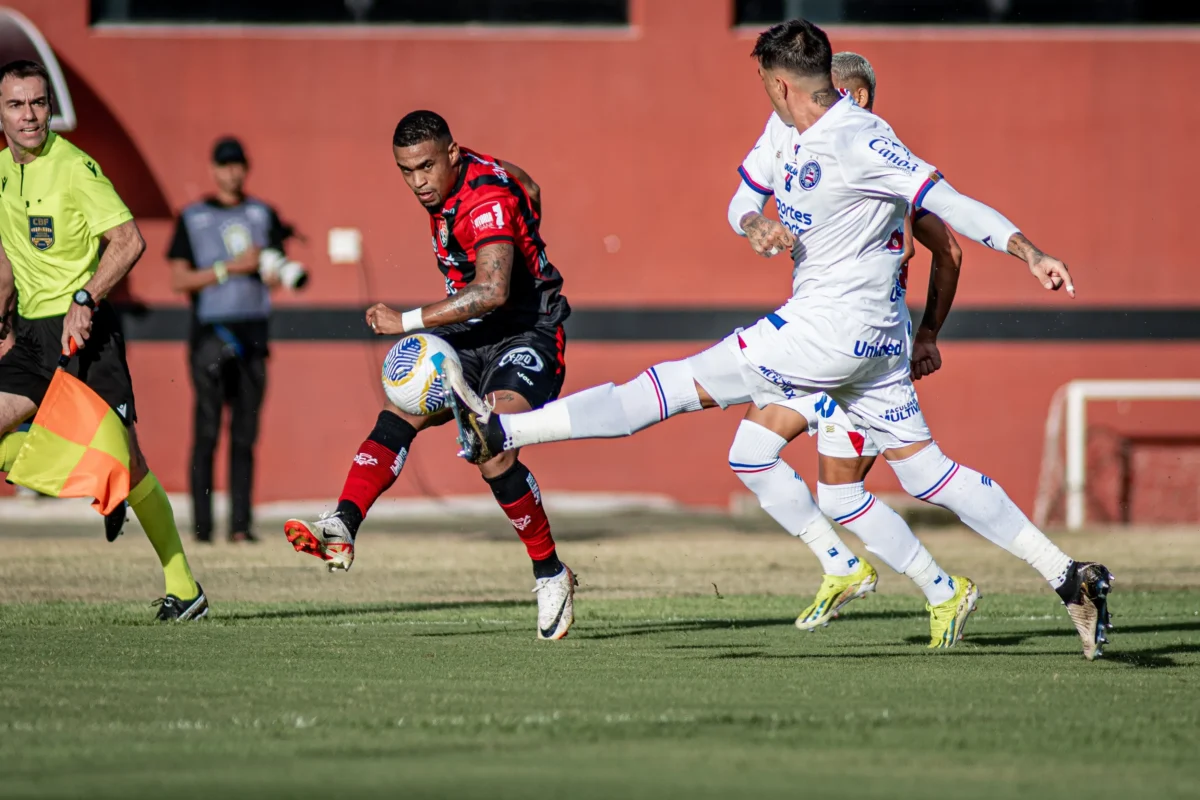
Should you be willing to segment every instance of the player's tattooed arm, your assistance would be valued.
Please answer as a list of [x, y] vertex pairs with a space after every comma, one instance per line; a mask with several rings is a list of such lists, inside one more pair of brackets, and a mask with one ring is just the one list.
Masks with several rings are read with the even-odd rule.
[[1022, 234], [1018, 232], [1012, 235], [1007, 245], [1007, 251], [1011, 254], [1027, 262], [1036, 257], [1041, 257], [1046, 255]]
[[1017, 232], [1010, 237], [1007, 247], [1009, 253], [1025, 261], [1034, 277], [1048, 290], [1056, 291], [1064, 287], [1070, 297], [1075, 298], [1075, 291], [1072, 278], [1064, 262], [1043, 252], [1021, 233]]
[[769, 219], [760, 213], [756, 212], [749, 212], [740, 219], [740, 225], [755, 252], [765, 257], [771, 257], [782, 252], [790, 252], [795, 244], [795, 237], [787, 228], [777, 221]]
[[933, 214], [926, 214], [913, 223], [914, 238], [932, 253], [930, 276], [926, 305], [921, 323], [914, 337], [912, 360], [912, 379], [918, 380], [935, 372], [941, 367], [942, 362], [937, 343], [937, 336], [949, 313], [956, 293], [962, 258], [962, 251], [949, 227]]
[[1048, 290], [1066, 289], [1068, 296], [1075, 297], [1074, 285], [1066, 265], [1060, 260], [1045, 253], [1030, 242], [1013, 223], [994, 209], [968, 196], [960, 194], [947, 181], [941, 180], [926, 189], [920, 206], [937, 215], [961, 234], [997, 250], [1002, 249], [999, 243], [1004, 242], [1003, 249], [1012, 255], [1025, 261], [1034, 277]]
[[[507, 301], [514, 254], [513, 245], [509, 242], [495, 242], [478, 249], [476, 260], [476, 276], [471, 283], [454, 295], [419, 309], [421, 316], [421, 328], [428, 329], [475, 319], [501, 306]], [[406, 332], [403, 321], [404, 314], [383, 304], [376, 304], [366, 311], [366, 322], [376, 335], [401, 335]]]

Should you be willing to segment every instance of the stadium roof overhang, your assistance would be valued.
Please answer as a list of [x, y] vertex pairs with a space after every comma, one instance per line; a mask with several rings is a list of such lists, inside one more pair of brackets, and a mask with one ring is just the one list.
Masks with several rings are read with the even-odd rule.
[[42, 63], [50, 75], [53, 113], [50, 126], [53, 131], [73, 131], [76, 124], [75, 112], [65, 79], [54, 53], [44, 36], [30, 20], [16, 11], [5, 7], [0, 7], [0, 64], [19, 59], [28, 59]]

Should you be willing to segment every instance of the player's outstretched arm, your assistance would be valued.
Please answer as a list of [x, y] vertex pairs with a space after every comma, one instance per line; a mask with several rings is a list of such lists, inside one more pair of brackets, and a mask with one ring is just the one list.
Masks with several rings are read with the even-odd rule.
[[974, 199], [959, 193], [945, 181], [939, 181], [925, 192], [921, 206], [940, 217], [958, 232], [993, 249], [1005, 251], [1026, 262], [1031, 272], [1046, 289], [1054, 291], [1064, 287], [1070, 297], [1075, 297], [1073, 282], [1066, 266], [1062, 261], [1043, 252], [1030, 242], [1015, 225], [994, 209]]
[[912, 361], [912, 376], [915, 381], [929, 375], [941, 368], [941, 358], [937, 343], [937, 337], [950, 311], [956, 293], [962, 258], [962, 251], [949, 227], [933, 214], [928, 213], [919, 217], [913, 224], [914, 238], [932, 253], [932, 259], [926, 305], [921, 323], [914, 338]]
[[457, 293], [437, 302], [402, 314], [380, 303], [367, 310], [366, 321], [377, 335], [398, 335], [416, 330], [434, 328], [475, 319], [504, 305], [508, 298], [515, 246], [509, 242], [497, 242], [483, 246], [477, 251], [475, 280]]
[[1054, 291], [1064, 287], [1071, 298], [1076, 297], [1072, 279], [1065, 263], [1058, 259], [1043, 252], [1022, 234], [1018, 232], [1008, 240], [1007, 252], [1025, 261], [1028, 265], [1032, 274], [1046, 289]]

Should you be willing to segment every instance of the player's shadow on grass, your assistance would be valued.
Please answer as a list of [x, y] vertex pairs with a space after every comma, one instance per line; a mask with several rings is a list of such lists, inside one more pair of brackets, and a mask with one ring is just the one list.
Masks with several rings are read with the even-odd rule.
[[[581, 632], [581, 638], [605, 640], [649, 635], [706, 631], [748, 629], [771, 627], [793, 628], [795, 617], [781, 617], [737, 619], [709, 619], [658, 621], [627, 624], [616, 623], [611, 630]], [[895, 620], [925, 615], [920, 612], [894, 611], [896, 612], [867, 612], [854, 614], [855, 619], [878, 619]]]
[[1156, 669], [1183, 666], [1169, 656], [1200, 653], [1200, 644], [1178, 644], [1133, 651], [1113, 650], [1106, 651], [1102, 657], [1104, 661], [1110, 661], [1142, 669]]
[[792, 618], [756, 618], [758, 619], [698, 620], [685, 620], [617, 625], [613, 629], [585, 632], [584, 637], [591, 640], [606, 640], [667, 633], [694, 632], [716, 630], [730, 630], [785, 626], [792, 625]]
[[[1110, 633], [1110, 643], [1106, 645], [1103, 660], [1143, 669], [1156, 669], [1182, 666], [1171, 655], [1200, 653], [1200, 644], [1185, 643], [1146, 648], [1127, 649], [1122, 647], [1119, 641], [1113, 646], [1113, 640], [1122, 634], [1177, 632], [1200, 632], [1200, 621], [1189, 621], [1155, 625], [1149, 624], [1122, 626]], [[1032, 639], [1044, 637], [1067, 637], [1075, 639], [1078, 635], [1072, 627], [1066, 626], [1059, 628], [980, 636], [970, 635], [966, 638], [971, 644], [983, 647], [1008, 647], [1021, 645]], [[907, 642], [917, 644], [926, 641], [921, 637], [908, 637]], [[1023, 651], [1019, 655], [1029, 655]]]
[[[800, 660], [823, 659], [861, 659], [900, 658], [931, 658], [992, 656], [996, 654], [985, 649], [956, 649], [933, 652], [926, 647], [922, 647], [900, 651], [893, 649], [880, 650], [876, 649], [866, 652], [851, 652], [847, 651], [831, 652], [771, 653], [761, 650], [738, 652], [729, 652], [697, 657], [709, 660]], [[1036, 652], [1021, 652], [1021, 656], [1040, 655], [1063, 655], [1055, 651], [1038, 651]], [[873, 648], [896, 648], [900, 644], [874, 643]], [[918, 642], [923, 645], [928, 644], [928, 638], [923, 638]]]
[[457, 601], [365, 604], [349, 606], [318, 606], [310, 608], [288, 608], [245, 611], [236, 611], [221, 614], [223, 619], [242, 620], [277, 620], [307, 618], [330, 618], [385, 614], [397, 614], [449, 610], [470, 610], [484, 608], [500, 608], [523, 607], [529, 605], [528, 601], [518, 600], [498, 600], [496, 601]]
[[[1075, 638], [1078, 634], [1070, 625], [1068, 620], [1064, 619], [1065, 625], [1055, 628], [986, 635], [968, 635], [969, 640], [974, 644], [985, 646], [1014, 646], [1022, 644], [1030, 639], [1046, 637], [1064, 637]], [[1118, 626], [1109, 637], [1125, 634], [1173, 632], [1191, 632], [1200, 631], [1200, 621], [1189, 621], [1154, 625], [1146, 624], [1140, 625]], [[924, 641], [923, 637], [909, 637], [907, 641], [914, 644]]]
[[514, 620], [511, 624], [498, 624], [483, 628], [464, 630], [421, 632], [411, 634], [413, 638], [438, 638], [472, 636], [506, 635], [511, 633], [515, 630], [525, 631], [528, 626], [524, 623], [520, 623]]

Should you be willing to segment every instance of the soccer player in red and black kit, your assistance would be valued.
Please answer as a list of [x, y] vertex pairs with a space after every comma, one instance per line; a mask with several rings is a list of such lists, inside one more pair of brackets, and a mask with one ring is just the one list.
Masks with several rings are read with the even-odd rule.
[[[367, 311], [366, 320], [377, 335], [397, 336], [431, 328], [457, 350], [466, 379], [478, 393], [494, 401], [499, 412], [512, 413], [539, 408], [559, 395], [565, 374], [565, 337], [562, 324], [571, 311], [561, 291], [562, 277], [546, 256], [540, 233], [540, 198], [537, 185], [517, 166], [458, 146], [442, 116], [429, 111], [413, 111], [398, 122], [393, 138], [393, 153], [406, 183], [429, 213], [437, 264], [445, 279], [447, 298], [403, 314], [378, 303]], [[451, 415], [413, 416], [388, 403], [353, 459], [336, 511], [312, 522], [289, 520], [284, 529], [295, 549], [324, 559], [330, 570], [351, 568], [355, 534], [373, 503], [398, 477], [418, 430], [448, 421]], [[512, 450], [480, 465], [480, 471], [532, 558], [538, 604], [538, 638], [561, 639], [573, 623], [574, 573], [559, 561], [537, 482]]]

